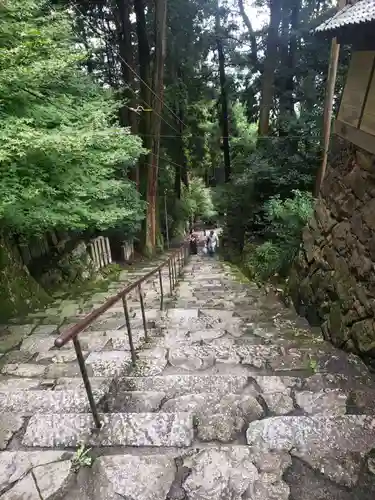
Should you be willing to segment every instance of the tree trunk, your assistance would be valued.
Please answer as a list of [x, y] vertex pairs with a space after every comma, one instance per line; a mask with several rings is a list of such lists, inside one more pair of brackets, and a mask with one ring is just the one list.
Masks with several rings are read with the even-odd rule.
[[266, 56], [264, 66], [262, 82], [262, 92], [260, 106], [260, 111], [258, 132], [259, 136], [267, 136], [269, 133], [269, 128], [270, 112], [272, 107], [274, 94], [274, 77], [277, 63], [278, 43], [278, 33], [281, 17], [281, 0], [270, 0], [270, 23], [268, 33], [266, 51]]
[[[179, 132], [176, 158], [176, 162], [179, 166], [176, 165], [175, 178], [175, 191], [177, 199], [181, 199], [181, 183], [182, 181], [187, 188], [189, 186], [187, 168], [187, 160], [185, 152], [184, 135], [184, 114], [185, 107], [183, 83], [183, 76], [180, 64], [176, 72], [176, 80], [178, 81], [179, 85], [178, 95], [176, 101], [176, 113], [179, 119], [176, 123]], [[178, 56], [176, 55], [176, 61]]]
[[[123, 90], [122, 95], [127, 104], [120, 109], [120, 125], [130, 127], [132, 133], [136, 134], [138, 130], [137, 117], [135, 113], [128, 108], [137, 106], [134, 98], [135, 86], [134, 74], [131, 70], [134, 66], [133, 48], [131, 39], [132, 27], [130, 20], [131, 8], [131, 2], [128, 0], [116, 0], [117, 14], [117, 25], [119, 49], [123, 86]], [[130, 171], [129, 178], [135, 182], [139, 191], [139, 166], [137, 164], [136, 168]]]
[[220, 121], [222, 132], [222, 146], [224, 157], [224, 162], [225, 182], [229, 182], [231, 175], [230, 155], [229, 138], [228, 102], [228, 98], [226, 77], [225, 68], [225, 59], [222, 41], [220, 31], [220, 24], [219, 9], [216, 18], [216, 42], [218, 54], [220, 83], [221, 99]]
[[294, 107], [294, 79], [297, 69], [298, 34], [299, 14], [301, 7], [301, 0], [292, 0], [292, 4], [290, 16], [290, 34], [289, 45], [288, 68], [288, 75], [286, 88], [287, 92], [287, 111], [290, 115], [294, 116], [295, 112]]
[[285, 135], [284, 121], [287, 114], [288, 104], [289, 98], [287, 92], [290, 68], [289, 67], [289, 57], [290, 15], [290, 0], [283, 0], [281, 16], [281, 26], [280, 35], [278, 43], [279, 53], [279, 75], [276, 84], [276, 91], [278, 96], [279, 104], [278, 124], [279, 130], [279, 135]]
[[183, 183], [187, 188], [189, 187], [188, 168], [187, 160], [185, 152], [184, 133], [184, 126], [183, 124], [185, 116], [184, 112], [185, 108], [185, 103], [181, 97], [179, 108], [179, 117], [180, 121], [179, 124], [179, 132], [180, 132], [179, 136], [180, 144], [181, 160], [181, 164], [183, 168], [181, 172], [181, 179]]
[[160, 144], [161, 122], [161, 116], [163, 105], [163, 89], [164, 67], [166, 48], [166, 24], [167, 0], [155, 0], [155, 57], [153, 77], [153, 89], [156, 95], [153, 99], [153, 104], [152, 108], [155, 112], [153, 116], [151, 129], [152, 131], [152, 161], [148, 171], [147, 194], [147, 225], [146, 246], [149, 250], [154, 251], [156, 245], [157, 225], [156, 217], [158, 173]]
[[257, 43], [254, 31], [251, 24], [250, 20], [245, 11], [244, 4], [244, 0], [238, 0], [239, 11], [244, 23], [247, 28], [250, 40], [251, 48], [251, 55], [250, 59], [255, 69], [258, 69], [259, 64], [258, 59]]
[[[140, 100], [143, 105], [149, 107], [151, 104], [151, 93], [148, 87], [151, 87], [150, 72], [150, 67], [151, 59], [147, 31], [144, 0], [134, 0], [134, 9], [136, 16], [136, 26], [138, 49], [139, 73], [141, 78], [140, 83]], [[140, 114], [139, 125], [139, 132], [142, 138], [144, 148], [150, 152], [146, 155], [142, 155], [139, 160], [138, 164], [139, 168], [139, 189], [143, 199], [147, 201], [148, 187], [148, 170], [152, 162], [152, 153], [151, 155], [152, 146], [151, 113], [145, 112]], [[143, 225], [141, 244], [144, 250], [148, 239], [148, 225], [146, 219]]]

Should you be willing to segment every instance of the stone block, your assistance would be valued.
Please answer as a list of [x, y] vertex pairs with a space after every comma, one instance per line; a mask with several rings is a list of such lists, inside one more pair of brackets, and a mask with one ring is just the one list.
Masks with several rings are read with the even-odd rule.
[[46, 333], [34, 333], [28, 337], [24, 339], [20, 347], [20, 350], [29, 352], [33, 354], [38, 353], [42, 353], [47, 352], [54, 347], [54, 341], [57, 335], [50, 335]]
[[339, 389], [323, 389], [317, 392], [306, 391], [296, 392], [295, 399], [298, 406], [304, 411], [309, 414], [326, 414], [330, 416], [337, 415], [345, 415], [346, 411], [346, 406], [348, 395]]
[[355, 153], [355, 159], [356, 163], [361, 170], [367, 171], [371, 173], [374, 173], [374, 159], [373, 155], [362, 150], [357, 149]]
[[315, 206], [315, 217], [317, 221], [319, 229], [325, 234], [329, 233], [336, 223], [336, 220], [332, 216], [325, 203], [320, 197]]
[[373, 198], [362, 206], [362, 217], [367, 226], [371, 231], [375, 231], [375, 198]]
[[1, 500], [41, 500], [41, 498], [45, 499], [40, 496], [34, 480], [30, 472], [18, 482], [8, 491], [2, 495]]
[[345, 176], [343, 180], [344, 184], [350, 188], [358, 199], [363, 200], [366, 193], [366, 177], [361, 170], [356, 164], [353, 169]]
[[113, 456], [101, 457], [96, 460], [94, 467], [95, 486], [94, 491], [94, 500], [104, 500], [125, 498], [129, 500], [162, 500], [166, 498], [173, 483], [176, 472], [176, 468], [173, 456], [160, 455], [142, 456], [128, 455], [118, 456]]
[[[70, 458], [71, 453], [62, 451], [34, 451], [30, 452], [18, 451], [5, 451], [0, 454], [0, 494], [9, 489], [10, 486], [18, 481], [26, 475], [29, 471], [38, 466], [51, 465], [59, 462], [62, 460]], [[41, 500], [39, 496], [37, 500]]]
[[182, 487], [188, 500], [212, 499], [213, 500], [236, 499], [245, 498], [246, 491], [252, 491], [254, 484], [259, 478], [259, 474], [256, 468], [252, 462], [252, 455], [250, 450], [244, 447], [236, 446], [235, 447], [218, 449], [214, 448], [203, 450], [196, 454], [184, 460], [184, 465], [190, 473], [183, 482]]
[[[52, 391], [48, 390], [30, 391], [25, 390], [9, 392], [0, 392], [0, 407], [3, 411], [15, 413], [25, 416], [30, 416], [36, 413], [54, 413], [60, 412], [73, 413], [84, 412], [88, 410], [89, 406], [85, 390], [81, 389], [71, 390]], [[104, 391], [95, 390], [94, 393], [94, 399], [98, 402], [104, 395]]]
[[186, 447], [191, 445], [193, 437], [193, 427], [192, 416], [188, 413], [140, 413], [126, 414], [122, 413], [104, 414], [100, 416], [103, 426], [99, 432], [91, 432], [93, 421], [91, 414], [41, 414], [31, 417], [23, 439], [23, 445], [34, 447], [75, 447], [79, 443], [83, 441], [92, 446], [133, 446], [137, 447], [144, 446], [159, 447], [163, 446], [172, 447]]
[[345, 251], [348, 245], [347, 239], [350, 232], [350, 223], [347, 221], [342, 221], [335, 226], [332, 231], [332, 244], [341, 255]]
[[311, 415], [307, 417], [295, 416], [274, 417], [264, 420], [251, 423], [247, 432], [247, 441], [254, 453], [266, 453], [270, 451], [283, 452], [289, 452], [292, 456], [300, 458], [311, 467], [335, 482], [349, 487], [354, 485], [357, 481], [362, 465], [361, 455], [371, 450], [375, 445], [375, 427], [373, 418], [360, 415], [339, 415], [335, 416], [323, 415]]
[[0, 391], [4, 392], [4, 391], [27, 390], [34, 390], [39, 388], [42, 381], [41, 379], [25, 378], [10, 378], [4, 377], [0, 379]]
[[71, 470], [71, 460], [64, 460], [62, 461], [36, 466], [33, 470], [33, 475], [40, 495], [43, 500], [52, 500], [56, 498], [62, 498], [66, 493], [69, 498], [69, 494], [68, 492], [70, 488], [74, 483], [74, 474]]
[[4, 411], [0, 415], [0, 450], [4, 450], [15, 433], [21, 429], [24, 423], [24, 419], [19, 415], [4, 412], [5, 410], [1, 410]]
[[94, 377], [111, 377], [117, 376], [126, 371], [129, 367], [131, 362], [130, 355], [127, 351], [103, 351], [101, 352], [91, 352], [87, 359], [86, 363], [91, 369]]
[[10, 375], [20, 377], [24, 377], [28, 378], [33, 377], [43, 377], [46, 370], [46, 366], [36, 364], [28, 363], [22, 363], [18, 364], [7, 364], [2, 368], [1, 373], [4, 375]]
[[355, 323], [351, 326], [350, 335], [354, 342], [358, 348], [359, 352], [366, 354], [374, 350], [375, 350], [375, 323], [373, 318], [369, 318]]

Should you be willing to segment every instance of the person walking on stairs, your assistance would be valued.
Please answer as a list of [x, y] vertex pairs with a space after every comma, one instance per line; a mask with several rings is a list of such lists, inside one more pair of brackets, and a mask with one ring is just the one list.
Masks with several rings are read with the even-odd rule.
[[213, 230], [211, 230], [209, 236], [207, 237], [206, 244], [208, 252], [209, 255], [212, 256], [214, 255], [219, 245], [218, 244], [218, 238], [216, 234]]
[[190, 249], [190, 253], [193, 255], [197, 255], [198, 251], [198, 245], [197, 236], [193, 231], [191, 228], [189, 241]]

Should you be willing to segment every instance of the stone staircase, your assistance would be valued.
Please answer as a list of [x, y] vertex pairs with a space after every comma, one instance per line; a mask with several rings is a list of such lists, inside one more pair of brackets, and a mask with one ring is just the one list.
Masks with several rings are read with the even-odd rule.
[[[55, 334], [45, 325], [24, 339], [19, 349], [6, 355], [0, 380], [0, 482], [0, 500], [76, 500], [288, 500], [373, 500], [375, 492], [375, 384], [365, 365], [355, 356], [346, 354], [323, 341], [320, 335], [272, 296], [263, 292], [254, 285], [237, 281], [228, 267], [216, 260], [198, 256], [191, 259], [173, 299], [165, 302], [165, 310], [160, 312], [157, 293], [158, 280], [151, 280], [144, 288], [150, 339], [144, 342], [140, 309], [135, 294], [129, 301], [138, 360], [136, 368], [132, 368], [121, 305], [112, 309], [80, 337], [96, 401], [101, 412], [102, 428], [95, 431], [74, 353], [70, 344], [60, 350], [53, 349]], [[93, 466], [73, 473], [71, 465], [79, 442], [92, 447]], [[163, 274], [164, 290], [169, 290], [169, 279], [166, 270]]]

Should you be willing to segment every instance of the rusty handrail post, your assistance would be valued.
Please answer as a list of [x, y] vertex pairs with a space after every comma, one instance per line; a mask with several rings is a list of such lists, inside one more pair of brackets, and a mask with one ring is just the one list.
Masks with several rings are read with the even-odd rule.
[[178, 270], [178, 276], [182, 275], [181, 274], [181, 267], [180, 250], [178, 250], [177, 254]]
[[131, 353], [131, 356], [133, 367], [136, 363], [136, 356], [132, 337], [130, 321], [129, 313], [127, 305], [126, 296], [124, 295], [123, 294], [122, 299], [124, 310], [125, 318], [127, 330], [130, 349]]
[[101, 424], [95, 402], [85, 363], [80, 343], [77, 336], [73, 338], [73, 342], [81, 374], [84, 384], [90, 407], [93, 418], [96, 428], [101, 429]]
[[163, 302], [164, 298], [163, 291], [163, 287], [162, 276], [161, 269], [159, 269], [159, 275], [160, 293], [161, 293], [160, 308], [161, 312], [163, 309]]
[[168, 263], [169, 278], [170, 288], [170, 294], [172, 297], [173, 291], [172, 277], [171, 270], [171, 263], [169, 258]]
[[177, 274], [176, 263], [175, 254], [173, 257], [173, 263], [175, 278], [175, 286], [177, 283], [178, 276]]
[[148, 338], [147, 327], [147, 323], [145, 313], [144, 303], [142, 291], [141, 286], [139, 283], [138, 288], [140, 299], [141, 310], [143, 325], [144, 329], [145, 339], [147, 342]]
[[174, 289], [174, 285], [175, 279], [174, 271], [173, 260], [173, 256], [171, 256], [170, 261], [171, 268], [172, 272], [172, 290]]

